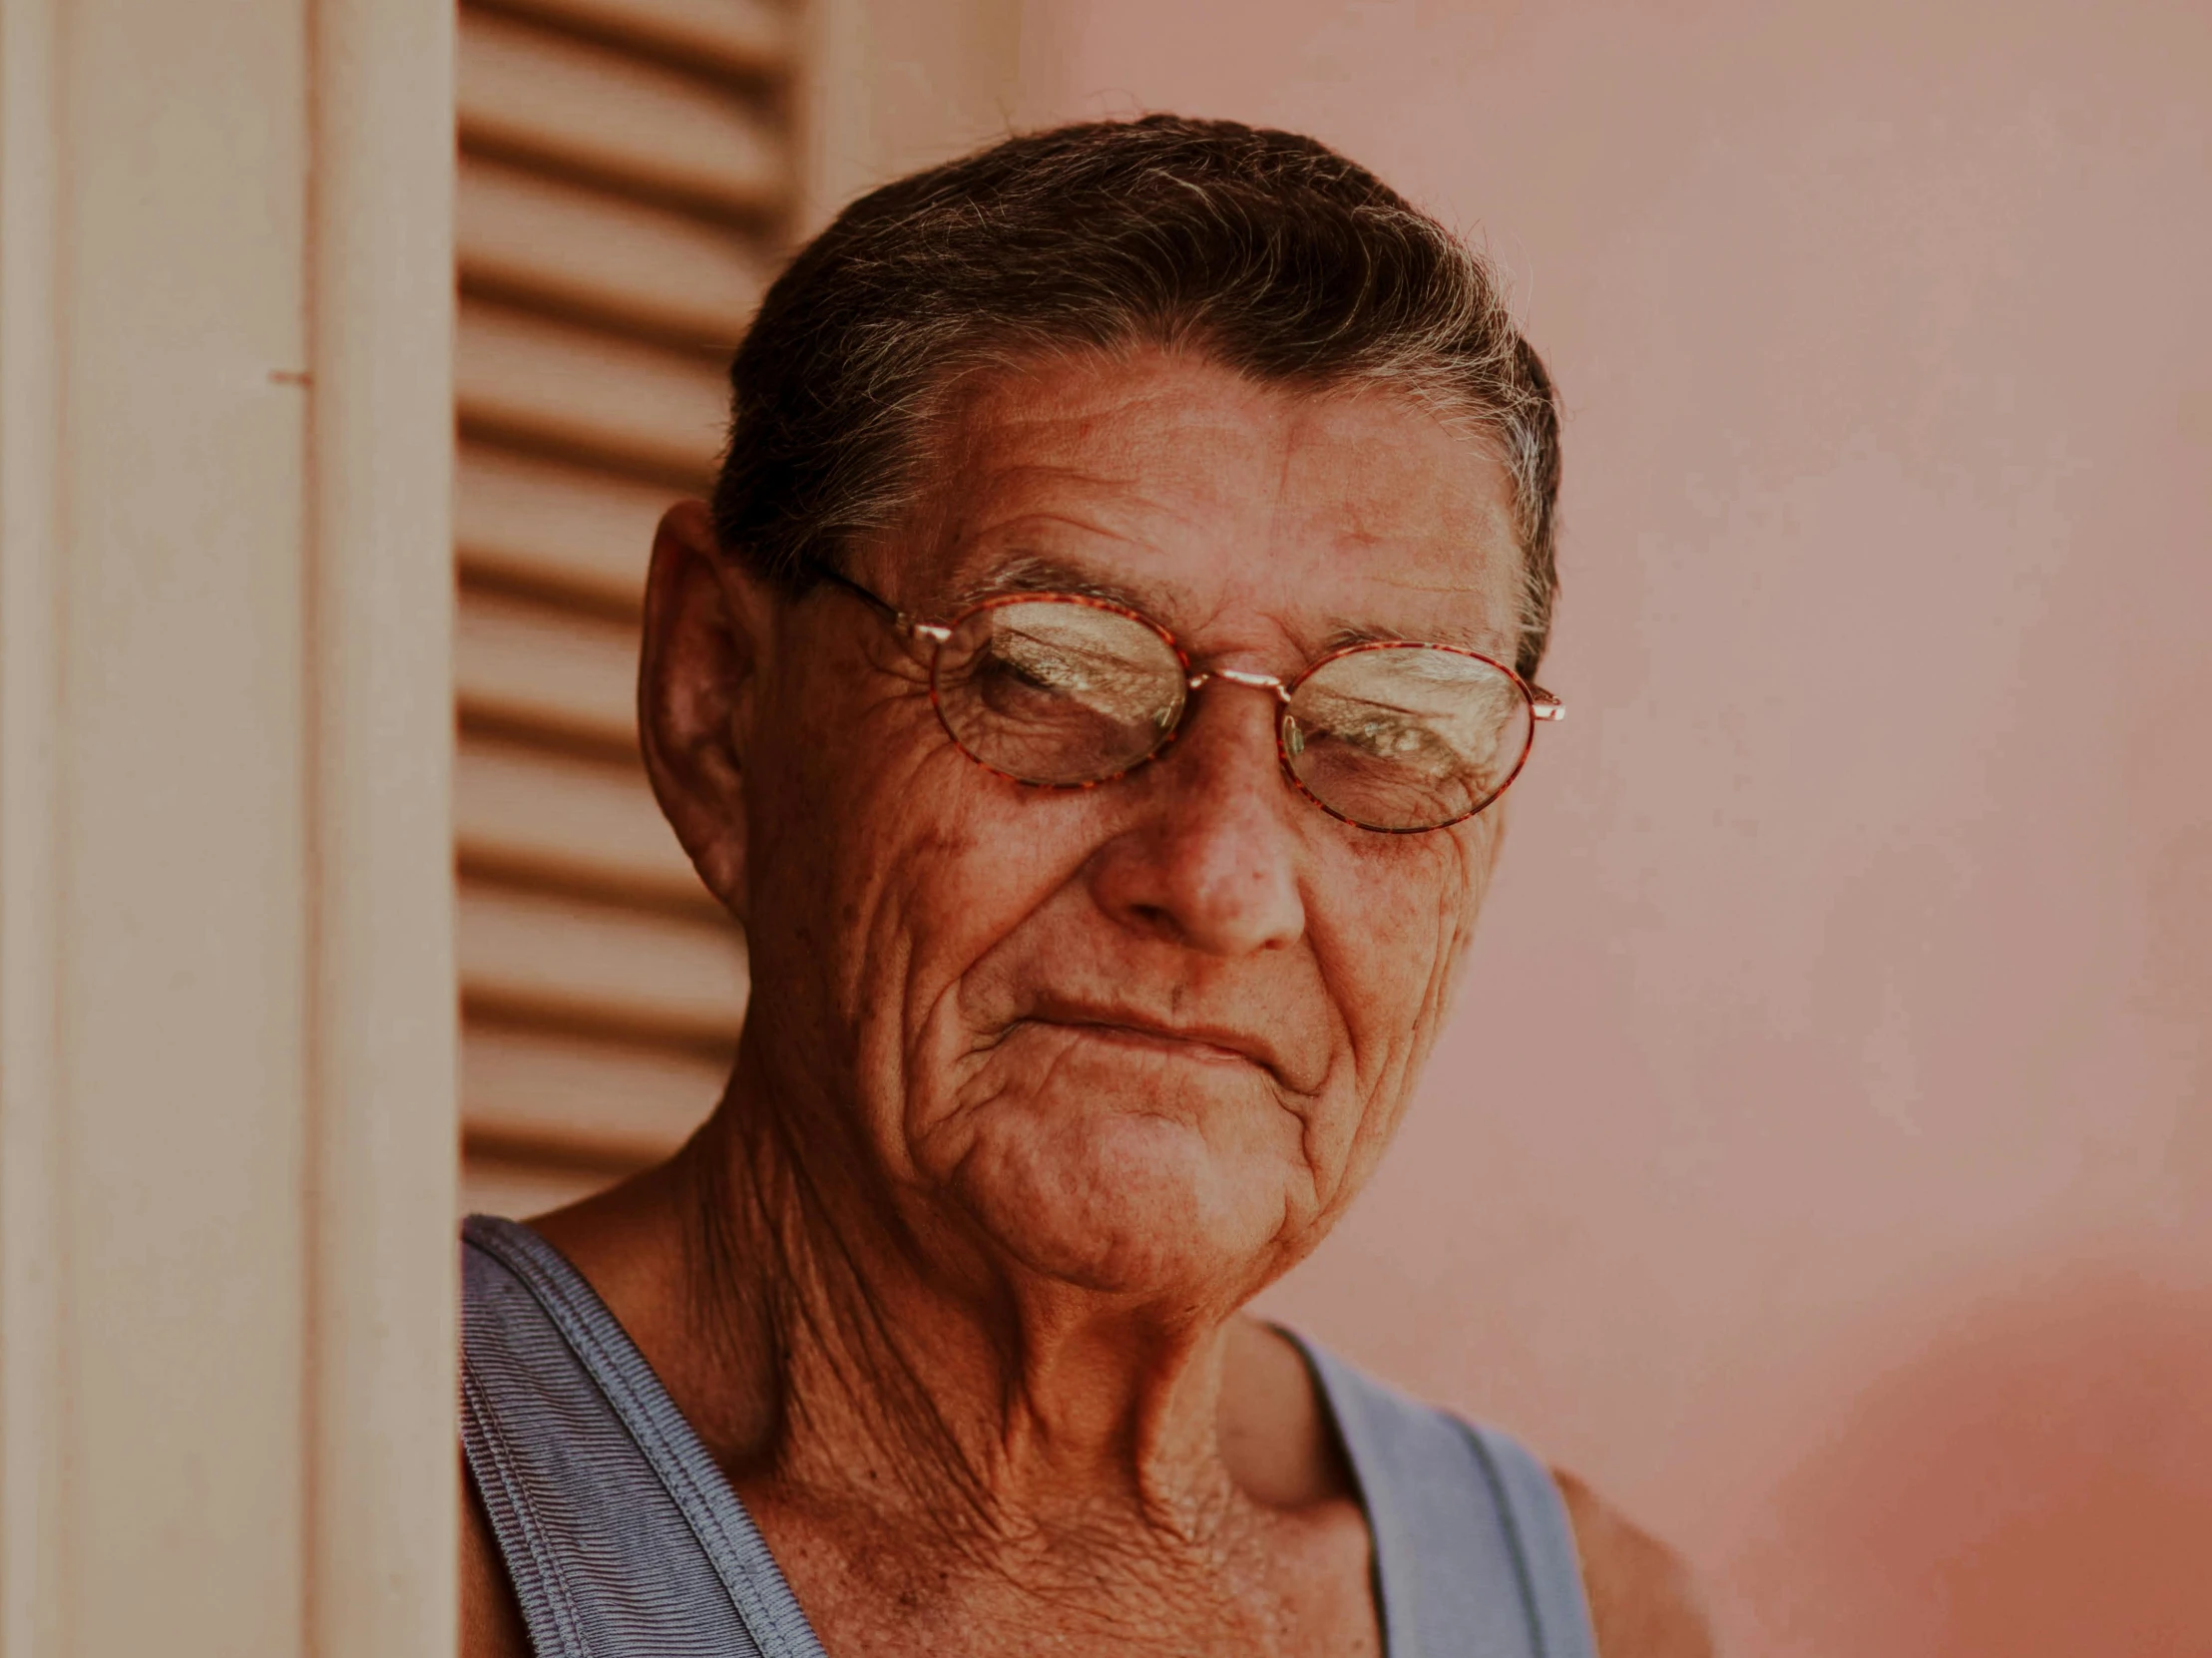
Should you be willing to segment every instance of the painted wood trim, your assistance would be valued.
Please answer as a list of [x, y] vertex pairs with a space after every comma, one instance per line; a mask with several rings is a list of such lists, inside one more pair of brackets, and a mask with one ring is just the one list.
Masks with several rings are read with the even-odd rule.
[[451, 1652], [456, 1639], [456, 1171], [458, 1046], [451, 847], [452, 703], [451, 441], [455, 21], [451, 0], [313, 0], [311, 601], [313, 999], [313, 1116], [307, 1190], [310, 1236], [308, 1648], [321, 1658]]
[[29, 1654], [61, 1651], [63, 1331], [59, 1004], [54, 972], [59, 959], [60, 486], [56, 438], [60, 418], [59, 275], [59, 48], [55, 0], [0, 0], [0, 1652]]

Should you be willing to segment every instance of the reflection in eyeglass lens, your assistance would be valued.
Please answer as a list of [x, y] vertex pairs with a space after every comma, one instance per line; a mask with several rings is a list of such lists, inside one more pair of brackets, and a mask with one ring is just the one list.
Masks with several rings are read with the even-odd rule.
[[[982, 763], [1022, 781], [1075, 787], [1114, 776], [1154, 754], [1181, 715], [1187, 690], [1182, 662], [1169, 642], [1144, 622], [1114, 611], [1057, 598], [990, 605], [961, 619], [938, 654], [935, 681], [940, 712], [957, 743]], [[1315, 799], [1357, 824], [1398, 831], [1438, 827], [1476, 812], [1503, 788], [1527, 751], [1532, 728], [1528, 698], [1517, 680], [1493, 663], [1459, 651], [1411, 643], [1353, 650], [1326, 662], [1300, 682], [1282, 716], [1283, 749], [1292, 774]]]
[[1526, 750], [1530, 727], [1527, 699], [1511, 676], [1479, 658], [1433, 647], [1409, 646], [1356, 651], [1321, 666], [1300, 685], [1284, 718], [1285, 747], [1293, 773], [1316, 798], [1356, 822], [1379, 828], [1408, 829], [1441, 825], [1473, 813], [1502, 787]]
[[1179, 660], [1163, 639], [1145, 624], [1116, 613], [1061, 600], [990, 607], [964, 620], [938, 659], [939, 706], [958, 741], [983, 762], [1024, 780], [1060, 784], [1091, 782], [1139, 762], [1155, 748], [1180, 713], [1185, 688]]

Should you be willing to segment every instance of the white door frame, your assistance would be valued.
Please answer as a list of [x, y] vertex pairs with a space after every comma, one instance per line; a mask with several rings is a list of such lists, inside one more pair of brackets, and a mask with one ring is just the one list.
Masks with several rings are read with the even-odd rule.
[[454, 1641], [454, 1028], [450, 856], [450, 264], [452, 16], [448, 0], [0, 0], [0, 1651], [16, 1654], [438, 1653]]

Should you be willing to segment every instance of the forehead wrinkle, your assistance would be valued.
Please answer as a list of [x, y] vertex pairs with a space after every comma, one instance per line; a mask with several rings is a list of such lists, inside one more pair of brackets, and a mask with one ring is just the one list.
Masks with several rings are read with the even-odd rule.
[[[1005, 564], [958, 587], [944, 602], [955, 610], [1006, 594], [1070, 594], [1119, 605], [1161, 622], [1179, 634], [1192, 624], [1183, 618], [1185, 599], [1173, 590], [1146, 582], [1107, 578], [1093, 573], [1083, 561], [1017, 549]], [[1413, 632], [1374, 622], [1331, 617], [1323, 620], [1317, 631], [1301, 638], [1310, 659], [1350, 644], [1393, 641], [1451, 644], [1499, 659], [1506, 640], [1493, 628], [1431, 623]]]
[[1006, 562], [961, 585], [945, 600], [948, 608], [959, 609], [1006, 594], [1069, 594], [1103, 601], [1135, 611], [1178, 632], [1190, 627], [1187, 597], [1169, 587], [1117, 573], [1108, 575], [1098, 572], [1086, 560], [1017, 549], [1010, 552]]
[[[1242, 450], [1248, 489], [1245, 539], [1271, 551], [1302, 545], [1308, 557], [1349, 559], [1373, 586], [1407, 594], [1404, 612], [1382, 591], [1371, 605], [1341, 591], [1325, 625], [1331, 643], [1420, 638], [1499, 655], [1510, 630], [1500, 626], [1499, 606], [1511, 607], [1511, 578], [1489, 544], [1487, 502], [1450, 489], [1454, 509], [1473, 509], [1451, 548], [1406, 516], [1407, 502], [1373, 488], [1313, 495], [1303, 462], [1317, 450], [1327, 459], [1345, 406], [1369, 402], [1393, 412], [1408, 412], [1396, 397], [1245, 387], [1264, 408], [1189, 423], [1193, 410], [1168, 387], [1111, 385], [1105, 395], [1030, 402], [1020, 381], [1002, 381], [955, 420], [944, 485], [936, 587], [948, 607], [1004, 593], [1058, 591], [1124, 604], [1186, 634], [1204, 623], [1187, 613], [1200, 594], [1133, 577], [1109, 551], [1122, 546], [1171, 568], [1176, 533], [1209, 524], [1215, 471], [1196, 455], [1218, 434]], [[1310, 611], [1306, 626], [1272, 614], [1269, 628], [1302, 645], [1319, 643]], [[1455, 626], [1430, 614], [1455, 600], [1473, 602], [1474, 613]], [[1093, 538], [1104, 544], [1095, 560], [1067, 543]], [[1416, 630], [1386, 624], [1389, 620], [1420, 622]], [[1497, 467], [1479, 447], [1468, 458]], [[1145, 489], [1171, 485], [1165, 501]]]
[[947, 544], [966, 547], [1026, 523], [1061, 524], [1088, 534], [1148, 545], [1141, 533], [1116, 527], [1117, 522], [1148, 515], [1178, 526], [1186, 526], [1192, 515], [1148, 492], [1140, 464], [1106, 471], [1095, 465], [1036, 458], [1015, 458], [975, 467], [976, 480], [963, 489], [955, 474], [946, 485]]
[[938, 577], [954, 600], [976, 599], [1007, 591], [1064, 591], [1110, 599], [1110, 579], [1098, 572], [1090, 560], [1061, 551], [1048, 552], [1036, 545], [1030, 533], [1055, 526], [1074, 531], [1084, 538], [1156, 554], [1161, 550], [1146, 536], [1110, 525], [1076, 511], [1020, 511], [970, 526], [955, 524], [947, 538], [948, 550]]
[[[948, 501], [939, 582], [949, 590], [945, 603], [956, 604], [1014, 591], [1058, 591], [1105, 599], [1136, 609], [1174, 608], [1170, 591], [1144, 583], [1132, 586], [1105, 574], [1082, 555], [1025, 545], [1025, 533], [1056, 527], [1074, 532], [1080, 537], [1123, 546], [1156, 556], [1168, 551], [1141, 527], [1146, 519], [1166, 531], [1189, 531], [1199, 515], [1146, 491], [1141, 464], [1108, 472], [1093, 465], [1023, 457], [982, 469], [980, 482]], [[1051, 505], [1029, 504], [1042, 494]]]
[[[1323, 391], [1290, 403], [1290, 418], [1280, 423], [1276, 434], [1280, 449], [1271, 504], [1269, 545], [1281, 545], [1285, 537], [1320, 530], [1339, 553], [1373, 551], [1398, 554], [1403, 563], [1374, 570], [1373, 582], [1429, 595], [1468, 597], [1484, 602], [1494, 597], [1499, 562], [1489, 544], [1491, 488], [1476, 488], [1473, 500], [1455, 504], [1471, 509], [1461, 534], [1448, 537], [1424, 536], [1420, 527], [1402, 522], [1403, 501], [1395, 496], [1385, 500], [1358, 491], [1337, 497], [1330, 503], [1340, 517], [1322, 528], [1304, 514], [1286, 526], [1284, 519], [1297, 503], [1294, 473], [1302, 449], [1330, 440], [1324, 424], [1333, 414], [1368, 401], [1395, 412], [1421, 414], [1435, 424], [1433, 416], [1388, 393], [1343, 388]], [[1453, 433], [1453, 450], [1476, 459], [1483, 486], [1507, 482], [1502, 467], [1485, 448], [1469, 448]], [[1476, 567], [1468, 581], [1422, 580], [1417, 572], [1439, 563], [1439, 556], [1455, 565], [1472, 560]]]
[[[1418, 635], [1392, 630], [1373, 631], [1355, 620], [1343, 622], [1347, 635], [1360, 634], [1360, 638], [1347, 637], [1341, 642], [1364, 642], [1369, 638], [1418, 637], [1427, 642], [1453, 644], [1509, 663], [1517, 634], [1510, 622], [1500, 626], [1490, 615], [1496, 606], [1511, 606], [1511, 596], [1495, 592], [1496, 583], [1480, 581], [1468, 583], [1428, 582], [1386, 571], [1376, 577], [1378, 584], [1427, 599], [1466, 599], [1474, 602], [1481, 620], [1472, 625], [1459, 623], [1427, 607]], [[1491, 574], [1487, 559], [1483, 574]]]
[[1278, 450], [1278, 463], [1274, 469], [1274, 488], [1269, 506], [1264, 545], [1271, 550], [1282, 548], [1286, 532], [1285, 519], [1289, 509], [1293, 468], [1301, 437], [1311, 432], [1320, 418], [1319, 398], [1297, 398], [1279, 406], [1287, 408], [1289, 416], [1274, 423], [1272, 439]]
[[[980, 469], [994, 486], [1003, 480], [1023, 481], [1033, 474], [1128, 492], [1138, 491], [1147, 455], [1163, 431], [1177, 430], [1174, 449], [1185, 447], [1193, 430], [1189, 403], [1175, 388], [1141, 384], [1047, 389], [1042, 404], [1023, 395], [1038, 391], [1035, 382], [1011, 379], [998, 383], [954, 418], [947, 431], [948, 449], [973, 467], [978, 457], [1013, 450], [1006, 458], [987, 461]], [[1241, 434], [1249, 424], [1231, 417], [1199, 421], [1195, 429]]]

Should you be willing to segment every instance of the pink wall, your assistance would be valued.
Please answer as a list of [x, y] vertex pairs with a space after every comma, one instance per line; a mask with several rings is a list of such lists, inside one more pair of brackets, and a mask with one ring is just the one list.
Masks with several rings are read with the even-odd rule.
[[1355, 1218], [1273, 1305], [1409, 1385], [1511, 1423], [1685, 1547], [1708, 1575], [1739, 1653], [2161, 1653], [2212, 1650], [2212, 7], [2079, 5], [1465, 4], [1434, 0], [1027, 0], [1023, 121], [1163, 107], [1301, 127], [1339, 144], [1482, 239], [1513, 272], [1569, 407], [1563, 626], [1546, 675], [1573, 712], [1539, 745], [1466, 1001], [1402, 1144]]

